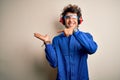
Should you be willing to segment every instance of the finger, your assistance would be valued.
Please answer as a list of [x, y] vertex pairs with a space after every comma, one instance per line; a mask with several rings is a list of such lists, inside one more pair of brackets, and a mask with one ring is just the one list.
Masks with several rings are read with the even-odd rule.
[[34, 33], [34, 35], [38, 35], [40, 33]]
[[38, 34], [36, 33], [34, 33], [35, 38], [36, 37], [38, 37], [36, 35]]
[[38, 33], [34, 33], [34, 35], [35, 37], [41, 39], [42, 41], [44, 37], [42, 37], [44, 36]]
[[61, 30], [57, 31], [57, 33], [65, 32], [63, 31], [65, 30]]
[[39, 37], [39, 33], [34, 33], [35, 38], [36, 37]]

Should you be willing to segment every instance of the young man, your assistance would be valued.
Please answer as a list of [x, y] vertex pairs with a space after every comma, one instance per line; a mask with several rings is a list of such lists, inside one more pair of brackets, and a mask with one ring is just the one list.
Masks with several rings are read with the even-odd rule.
[[52, 42], [51, 43], [50, 39], [48, 35], [45, 35], [45, 36], [38, 33], [34, 33], [34, 36], [41, 40], [45, 43], [45, 47], [46, 57], [50, 65], [55, 68], [57, 67], [58, 71], [57, 75], [57, 79], [55, 80], [89, 80], [88, 69], [87, 62], [88, 54], [94, 54], [97, 49], [97, 45], [95, 41], [93, 39], [92, 35], [90, 33], [86, 33], [81, 31], [78, 29], [78, 25], [81, 24], [82, 20], [81, 10], [80, 9], [77, 5], [72, 5], [70, 4], [64, 8], [62, 14], [61, 14], [62, 16], [60, 20], [60, 23], [61, 21], [64, 26], [65, 24], [65, 29], [57, 32], [62, 33], [54, 37]]

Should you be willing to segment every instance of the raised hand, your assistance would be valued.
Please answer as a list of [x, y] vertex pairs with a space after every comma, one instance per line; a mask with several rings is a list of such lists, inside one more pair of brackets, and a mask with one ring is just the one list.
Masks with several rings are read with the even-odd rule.
[[39, 39], [43, 41], [44, 42], [50, 42], [50, 39], [48, 35], [45, 35], [45, 36], [38, 33], [34, 33], [34, 36]]

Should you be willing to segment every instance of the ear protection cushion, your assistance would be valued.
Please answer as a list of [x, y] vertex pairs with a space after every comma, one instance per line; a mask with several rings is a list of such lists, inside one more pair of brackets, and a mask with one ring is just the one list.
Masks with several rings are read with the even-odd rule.
[[59, 22], [61, 22], [64, 26], [63, 22], [64, 24], [63, 18], [61, 16]]
[[[59, 23], [60, 21], [64, 26], [65, 24], [65, 22], [63, 17], [60, 17]], [[83, 20], [82, 17], [78, 18], [78, 24], [80, 24], [84, 21]]]
[[83, 21], [82, 16], [81, 16], [78, 21], [79, 23], [77, 24], [81, 24]]

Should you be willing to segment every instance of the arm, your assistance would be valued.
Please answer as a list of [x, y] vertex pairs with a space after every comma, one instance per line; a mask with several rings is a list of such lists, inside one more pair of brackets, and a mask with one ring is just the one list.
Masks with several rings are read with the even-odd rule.
[[53, 39], [53, 44], [45, 44], [45, 47], [46, 57], [51, 66], [55, 68], [56, 66], [57, 68], [57, 60], [56, 49], [55, 44], [56, 46], [55, 39]]
[[97, 47], [98, 47], [96, 43], [93, 39], [92, 35], [88, 33], [84, 33], [78, 30], [76, 30], [76, 32], [75, 30], [73, 34], [80, 44], [82, 44], [82, 46], [86, 49], [89, 54], [95, 53], [97, 49]]
[[52, 67], [56, 67], [57, 65], [57, 60], [54, 44], [55, 46], [55, 40], [53, 40], [53, 46], [51, 43], [50, 39], [48, 35], [45, 35], [45, 36], [38, 33], [34, 33], [34, 36], [39, 39], [43, 41], [44, 42], [46, 47], [45, 46], [46, 57]]

